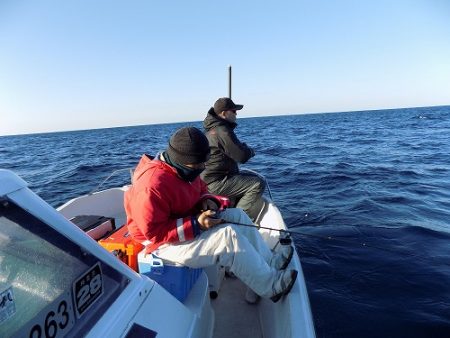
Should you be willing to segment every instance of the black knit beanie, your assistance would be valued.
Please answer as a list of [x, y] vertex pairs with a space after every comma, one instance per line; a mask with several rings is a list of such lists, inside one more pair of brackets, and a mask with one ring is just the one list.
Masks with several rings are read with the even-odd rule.
[[171, 160], [172, 161], [181, 164], [196, 164], [206, 162], [209, 157], [210, 149], [208, 140], [204, 134], [198, 129], [194, 127], [184, 127], [175, 132], [171, 137], [167, 149], [167, 153]]

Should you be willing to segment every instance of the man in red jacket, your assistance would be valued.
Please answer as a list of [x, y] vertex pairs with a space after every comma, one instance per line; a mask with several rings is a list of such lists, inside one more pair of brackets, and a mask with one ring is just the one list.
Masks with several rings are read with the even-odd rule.
[[228, 209], [219, 213], [215, 198], [208, 193], [206, 185], [198, 176], [204, 169], [210, 150], [208, 140], [201, 131], [193, 127], [184, 127], [175, 132], [170, 139], [167, 150], [153, 159], [144, 153], [134, 173], [132, 186], [125, 194], [125, 208], [127, 216], [127, 226], [133, 238], [146, 245], [146, 250], [167, 261], [195, 268], [199, 268], [219, 264], [226, 267], [258, 295], [277, 301], [291, 290], [297, 276], [297, 270], [286, 270], [293, 254], [293, 247], [287, 246], [281, 251], [273, 254], [267, 246], [258, 231], [252, 227], [239, 226], [233, 223], [253, 224], [247, 215], [240, 209]]

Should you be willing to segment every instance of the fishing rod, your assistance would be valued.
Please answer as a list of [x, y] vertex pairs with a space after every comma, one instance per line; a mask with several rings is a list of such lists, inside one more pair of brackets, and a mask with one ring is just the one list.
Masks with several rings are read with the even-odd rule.
[[[272, 231], [276, 231], [288, 235], [285, 237], [280, 237], [279, 242], [281, 244], [291, 244], [292, 240], [291, 238], [291, 234], [296, 234], [300, 235], [313, 237], [326, 240], [334, 240], [343, 242], [364, 247], [368, 247], [375, 248], [381, 250], [389, 251], [393, 252], [395, 251], [389, 249], [375, 246], [362, 242], [362, 243], [357, 242], [350, 240], [329, 236], [325, 236], [307, 233], [299, 231], [282, 229], [278, 229], [250, 224], [232, 222], [232, 224], [248, 227], [253, 227], [259, 229], [263, 229]], [[241, 170], [241, 172], [248, 172], [258, 176], [266, 182], [266, 188], [269, 194], [271, 200], [274, 201], [270, 187], [268, 182], [265, 177], [257, 172], [246, 168]], [[232, 94], [232, 67], [230, 64], [228, 67], [228, 96], [231, 100]], [[292, 159], [284, 156], [278, 155], [270, 155], [282, 158], [287, 160], [292, 161]], [[259, 151], [261, 145], [257, 143], [257, 150]]]
[[351, 240], [330, 236], [326, 236], [308, 233], [296, 230], [291, 230], [271, 228], [272, 227], [261, 226], [253, 224], [248, 224], [236, 222], [228, 222], [234, 224], [241, 226], [250, 227], [258, 229], [263, 229], [273, 231], [277, 231], [284, 234], [289, 235], [286, 237], [280, 237], [280, 244], [285, 245], [291, 244], [292, 240], [291, 238], [291, 234], [295, 234], [313, 237], [325, 240], [333, 240], [359, 246], [372, 248], [389, 252], [398, 254], [398, 251], [389, 249], [388, 248], [371, 245], [364, 242], [358, 242]]
[[231, 98], [232, 92], [232, 67], [230, 64], [228, 67], [228, 84], [229, 94], [228, 96], [231, 100], [232, 96]]

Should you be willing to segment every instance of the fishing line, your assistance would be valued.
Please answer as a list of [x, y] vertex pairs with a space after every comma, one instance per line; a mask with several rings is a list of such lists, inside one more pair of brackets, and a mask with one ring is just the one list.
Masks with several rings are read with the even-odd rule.
[[[326, 236], [308, 233], [296, 230], [279, 229], [251, 224], [240, 223], [236, 222], [230, 222], [231, 224], [235, 224], [240, 226], [251, 227], [258, 229], [262, 229], [274, 231], [277, 231], [284, 234], [289, 235], [289, 238], [280, 238], [280, 244], [290, 244], [291, 240], [290, 238], [291, 234], [296, 234], [306, 236], [313, 237], [325, 240], [330, 240], [339, 241], [345, 243], [359, 246], [364, 247], [372, 248], [397, 254], [399, 254], [398, 250], [393, 250], [388, 248], [377, 246], [372, 245], [364, 242], [357, 242], [352, 240], [334, 237], [332, 236]], [[285, 241], [285, 243], [282, 242]]]
[[[376, 246], [370, 245], [366, 243], [361, 243], [346, 239], [338, 238], [330, 236], [324, 236], [315, 234], [311, 234], [299, 231], [292, 230], [278, 229], [267, 227], [262, 226], [252, 225], [241, 223], [232, 223], [242, 226], [252, 227], [274, 231], [278, 231], [278, 232], [287, 234], [289, 236], [294, 233], [300, 235], [313, 237], [322, 239], [327, 240], [333, 240], [360, 246], [365, 247], [375, 248], [379, 250], [389, 251], [392, 252], [396, 252], [396, 251]], [[242, 172], [249, 172], [254, 174], [262, 178], [266, 183], [266, 187], [268, 191], [271, 200], [274, 201], [270, 188], [269, 184], [265, 177], [255, 171], [248, 169], [243, 169]], [[280, 243], [282, 244], [283, 239], [280, 239]]]
[[[352, 240], [330, 236], [326, 236], [314, 234], [307, 233], [300, 231], [296, 230], [292, 230], [278, 229], [250, 224], [238, 223], [231, 222], [234, 224], [249, 227], [254, 227], [258, 229], [264, 229], [268, 230], [275, 231], [286, 234], [290, 237], [291, 234], [295, 234], [299, 235], [312, 237], [317, 238], [324, 240], [332, 240], [341, 242], [362, 247], [366, 247], [375, 249], [396, 254], [399, 254], [400, 251], [374, 245], [368, 244], [364, 242], [357, 242]], [[253, 170], [244, 168], [240, 172], [246, 172], [251, 173], [258, 176], [263, 179], [266, 183], [266, 188], [271, 200], [274, 201], [270, 188], [268, 180], [264, 176]], [[271, 156], [278, 157], [292, 161], [292, 159], [279, 155], [269, 155]], [[280, 238], [280, 244], [284, 244], [282, 242], [283, 240], [290, 243], [291, 239], [286, 239]], [[258, 151], [261, 149], [257, 149]]]

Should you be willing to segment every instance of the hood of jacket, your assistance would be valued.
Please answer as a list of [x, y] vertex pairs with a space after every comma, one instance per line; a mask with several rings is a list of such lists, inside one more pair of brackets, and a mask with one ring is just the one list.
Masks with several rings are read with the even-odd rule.
[[176, 176], [178, 175], [176, 169], [168, 164], [164, 162], [159, 160], [160, 153], [156, 157], [157, 160], [155, 162], [155, 157], [153, 157], [147, 154], [142, 155], [142, 156], [134, 172], [133, 177], [133, 181], [139, 180], [149, 169], [152, 169], [156, 167], [159, 167], [166, 171], [166, 172], [171, 173]]
[[217, 116], [215, 112], [213, 107], [211, 107], [208, 112], [206, 117], [203, 122], [203, 125], [206, 131], [208, 131], [219, 126], [224, 126], [233, 130], [237, 127], [237, 123], [230, 122]]

